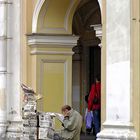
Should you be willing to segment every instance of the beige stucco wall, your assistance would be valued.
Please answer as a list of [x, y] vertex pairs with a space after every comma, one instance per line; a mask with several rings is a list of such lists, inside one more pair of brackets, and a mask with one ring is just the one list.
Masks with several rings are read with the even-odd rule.
[[139, 1], [135, 1], [131, 0], [131, 33], [131, 58], [132, 78], [131, 76], [132, 81], [132, 85], [131, 106], [131, 117], [132, 121], [134, 124], [138, 139], [140, 139], [140, 21], [139, 23], [140, 15], [140, 11], [139, 13], [140, 7], [140, 3]]

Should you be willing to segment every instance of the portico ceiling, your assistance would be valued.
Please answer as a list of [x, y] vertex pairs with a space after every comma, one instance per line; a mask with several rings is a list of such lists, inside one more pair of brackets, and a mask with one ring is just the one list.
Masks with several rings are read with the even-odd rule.
[[80, 36], [80, 40], [84, 42], [85, 40], [89, 41], [93, 40], [97, 40], [98, 42], [98, 40], [95, 36], [95, 31], [89, 26], [92, 25], [101, 24], [101, 13], [99, 4], [97, 0], [82, 0], [79, 4], [74, 15], [73, 20], [73, 34], [78, 35]]

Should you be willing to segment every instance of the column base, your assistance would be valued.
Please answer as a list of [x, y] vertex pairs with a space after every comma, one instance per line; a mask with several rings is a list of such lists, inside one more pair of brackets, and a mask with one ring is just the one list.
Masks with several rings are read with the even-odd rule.
[[7, 129], [6, 140], [20, 140], [20, 139], [22, 136], [22, 121], [12, 121], [8, 123], [10, 124], [9, 125]]
[[0, 140], [4, 139], [6, 136], [7, 123], [5, 122], [0, 122]]
[[103, 124], [103, 130], [99, 133], [97, 135], [97, 140], [111, 140], [109, 139], [114, 140], [135, 140], [137, 139], [136, 135], [136, 131], [135, 133], [134, 128], [132, 124], [120, 123], [113, 123], [115, 122], [111, 123], [111, 122], [109, 123], [107, 122]]

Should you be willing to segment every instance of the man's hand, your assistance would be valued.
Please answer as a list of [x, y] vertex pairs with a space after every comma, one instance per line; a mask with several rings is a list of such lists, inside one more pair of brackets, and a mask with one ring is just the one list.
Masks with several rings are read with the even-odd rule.
[[69, 117], [70, 113], [70, 111], [66, 110], [63, 115], [65, 116], [63, 117]]

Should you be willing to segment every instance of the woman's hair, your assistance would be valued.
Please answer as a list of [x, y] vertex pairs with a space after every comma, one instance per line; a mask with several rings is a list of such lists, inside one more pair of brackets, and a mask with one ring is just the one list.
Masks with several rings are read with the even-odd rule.
[[100, 75], [98, 73], [95, 78], [95, 80], [101, 81]]
[[66, 105], [62, 106], [61, 110], [62, 112], [66, 110], [67, 108], [67, 110], [71, 110], [71, 107], [69, 105]]

